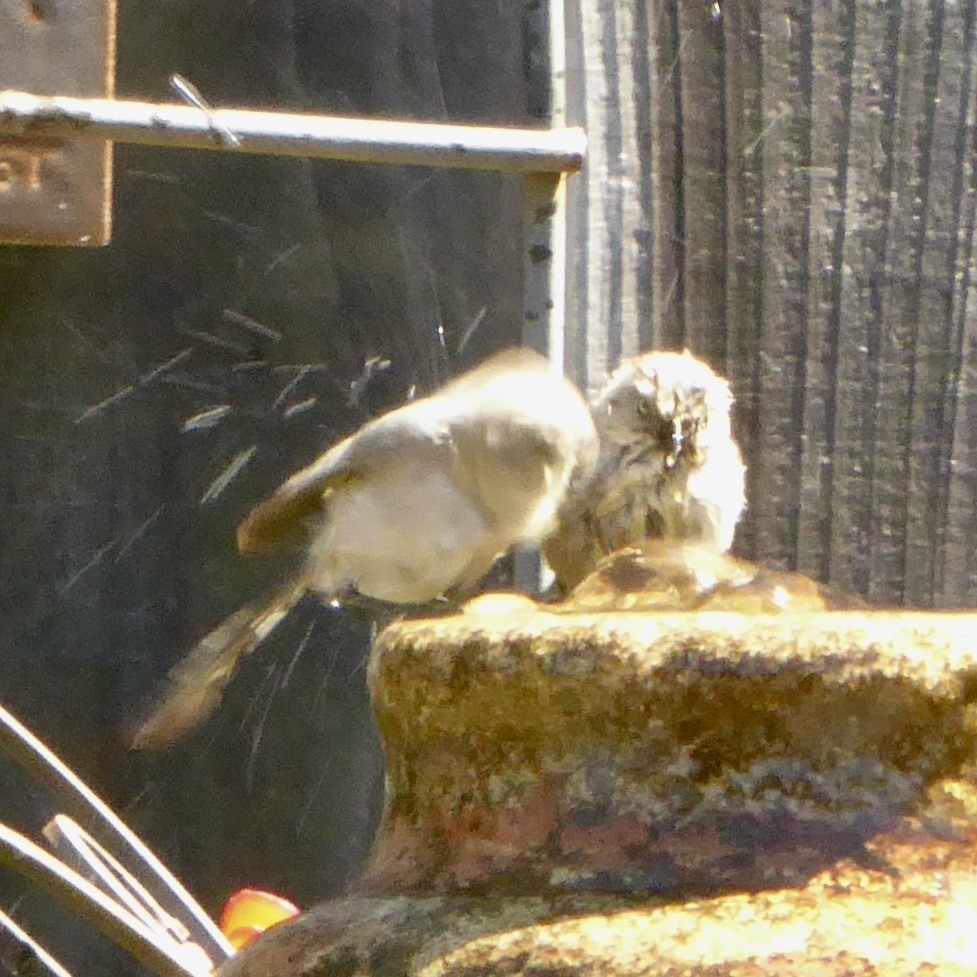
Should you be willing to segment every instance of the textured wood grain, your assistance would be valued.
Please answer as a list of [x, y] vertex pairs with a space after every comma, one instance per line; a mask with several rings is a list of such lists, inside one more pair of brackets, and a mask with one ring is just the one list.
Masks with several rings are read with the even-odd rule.
[[845, 207], [847, 188], [847, 137], [851, 99], [855, 0], [839, 2], [813, 5], [811, 25], [811, 112], [810, 162], [806, 172], [810, 183], [808, 235], [808, 277], [804, 400], [800, 468], [800, 490], [797, 529], [797, 570], [819, 578], [827, 578], [830, 554], [833, 452], [837, 415], [834, 386], [838, 363], [842, 261], [845, 233]]
[[648, 4], [649, 56], [652, 95], [649, 139], [651, 148], [647, 162], [650, 172], [653, 223], [650, 229], [653, 260], [650, 280], [652, 291], [652, 340], [656, 348], [677, 349], [684, 342], [683, 217], [680, 207], [682, 176], [681, 135], [681, 80], [678, 67], [680, 46], [677, 11], [674, 4]]
[[892, 86], [892, 140], [885, 143], [885, 168], [889, 184], [883, 261], [878, 286], [880, 313], [875, 348], [877, 377], [874, 442], [872, 446], [871, 525], [868, 541], [870, 568], [869, 593], [873, 598], [901, 597], [905, 570], [905, 535], [907, 516], [908, 461], [911, 448], [909, 419], [914, 389], [914, 367], [919, 317], [919, 282], [922, 247], [923, 194], [929, 131], [925, 84], [927, 35], [923, 3], [910, 0], [898, 8], [898, 56]]
[[[726, 64], [727, 159], [726, 163], [727, 261], [726, 296], [727, 368], [735, 392], [734, 423], [739, 442], [749, 457], [757, 448], [759, 394], [760, 290], [763, 238], [763, 206], [761, 172], [754, 162], [763, 130], [760, 15], [763, 0], [746, 0], [742, 3], [730, 4], [723, 15]], [[756, 552], [755, 523], [751, 515], [739, 528], [738, 544], [743, 552]], [[748, 498], [755, 498], [756, 468], [747, 470]]]
[[[977, 528], [977, 449], [975, 264], [975, 0], [857, 0], [706, 2], [607, 0], [590, 11], [604, 44], [587, 58], [586, 102], [591, 143], [612, 129], [627, 179], [651, 199], [632, 204], [612, 184], [589, 183], [588, 220], [603, 230], [582, 260], [596, 288], [579, 309], [603, 364], [637, 339], [642, 346], [688, 346], [729, 374], [737, 400], [735, 427], [749, 465], [747, 514], [736, 544], [744, 555], [807, 572], [885, 603], [960, 607], [977, 601], [977, 560], [969, 543]], [[631, 124], [623, 69], [642, 45], [630, 35], [609, 68], [610, 37], [621, 39], [623, 23], [646, 37], [650, 127]], [[621, 276], [635, 224], [625, 213], [631, 205], [651, 224], [647, 274]], [[615, 282], [618, 323], [590, 300]]]
[[764, 561], [791, 568], [796, 560], [800, 461], [801, 414], [803, 406], [808, 264], [807, 226], [810, 194], [810, 143], [811, 43], [810, 4], [799, 2], [783, 6], [765, 3], [762, 14], [763, 131], [756, 152], [756, 164], [761, 168], [763, 192], [763, 247], [761, 301], [762, 318], [759, 354], [759, 393], [758, 434], [762, 448], [754, 464], [756, 492], [750, 506], [756, 523], [755, 556]]
[[682, 171], [679, 195], [682, 218], [685, 344], [694, 347], [712, 366], [721, 368], [726, 358], [725, 297], [726, 266], [725, 153], [725, 102], [723, 33], [719, 9], [709, 0], [686, 0], [677, 4], [678, 47], [676, 80], [681, 90], [679, 133]]
[[949, 606], [963, 605], [974, 591], [974, 548], [972, 544], [977, 506], [977, 461], [974, 436], [977, 426], [974, 398], [977, 394], [977, 374], [973, 369], [973, 330], [967, 330], [968, 309], [973, 310], [977, 295], [974, 290], [977, 273], [974, 263], [975, 211], [977, 207], [977, 170], [974, 153], [977, 140], [977, 102], [975, 98], [973, 53], [975, 4], [970, 1], [963, 10], [962, 41], [966, 55], [962, 85], [964, 101], [957, 133], [960, 164], [959, 180], [954, 197], [958, 208], [955, 225], [957, 247], [952, 270], [950, 365], [944, 380], [946, 391], [943, 435], [942, 439], [938, 525], [944, 527], [943, 546], [937, 557], [936, 601]]
[[[583, 122], [589, 133], [587, 162], [582, 176], [586, 185], [579, 190], [578, 204], [583, 210], [576, 242], [576, 259], [571, 270], [578, 280], [583, 306], [587, 311], [584, 322], [602, 322], [604, 326], [596, 331], [589, 349], [586, 382], [592, 389], [620, 357], [622, 328], [619, 308], [613, 300], [618, 292], [623, 243], [614, 223], [620, 220], [620, 204], [608, 190], [612, 167], [619, 161], [620, 105], [616, 89], [617, 67], [612, 55], [612, 71], [607, 70], [607, 45], [614, 47], [614, 3], [606, 3], [579, 7], [579, 25], [582, 56], [581, 63], [585, 93]], [[576, 310], [570, 307], [571, 319]]]
[[920, 282], [919, 328], [910, 434], [911, 447], [906, 552], [905, 597], [908, 603], [924, 605], [936, 601], [942, 573], [942, 554], [950, 543], [946, 530], [946, 493], [951, 472], [953, 415], [951, 401], [959, 372], [954, 341], [955, 281], [963, 207], [964, 167], [969, 133], [973, 133], [973, 98], [970, 89], [973, 66], [973, 21], [975, 9], [973, 1], [963, 4], [949, 4], [934, 11], [927, 89], [933, 118], [925, 193], [926, 202]]

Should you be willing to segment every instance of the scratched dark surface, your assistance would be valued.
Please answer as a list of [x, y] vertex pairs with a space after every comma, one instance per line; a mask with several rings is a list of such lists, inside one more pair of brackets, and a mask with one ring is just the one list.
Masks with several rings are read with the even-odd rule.
[[[382, 801], [382, 762], [365, 692], [366, 619], [305, 604], [233, 685], [220, 715], [185, 743], [157, 759], [133, 756], [124, 743], [135, 717], [164, 671], [220, 618], [275, 577], [273, 563], [237, 557], [233, 530], [250, 506], [325, 446], [416, 389], [422, 393], [491, 350], [517, 340], [521, 323], [520, 185], [504, 177], [119, 147], [115, 154], [115, 226], [111, 246], [93, 251], [0, 248], [0, 696], [102, 793], [216, 915], [228, 894], [247, 883], [282, 891], [303, 905], [339, 892], [366, 856]], [[178, 71], [215, 104], [484, 123], [527, 121], [520, 12], [477, 3], [437, 4], [374, 0], [135, 1], [119, 11], [118, 97], [175, 100], [167, 80]], [[36, 831], [49, 811], [19, 780], [6, 783], [3, 817]], [[75, 930], [65, 961], [91, 973], [104, 969], [101, 941], [91, 949]], [[0, 906], [15, 902], [24, 886], [3, 876]], [[369, 377], [363, 367], [374, 356], [391, 363]], [[18, 912], [27, 919], [41, 901], [31, 896]]]

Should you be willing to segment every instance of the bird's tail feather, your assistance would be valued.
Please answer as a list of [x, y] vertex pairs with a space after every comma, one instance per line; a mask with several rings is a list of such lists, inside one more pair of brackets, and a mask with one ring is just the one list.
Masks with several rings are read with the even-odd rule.
[[134, 749], [154, 749], [166, 747], [187, 733], [211, 714], [219, 703], [226, 687], [239, 663], [260, 645], [305, 593], [305, 586], [293, 582], [263, 600], [248, 603], [226, 619], [198, 643], [193, 650], [170, 670], [157, 702], [132, 738], [131, 745]]

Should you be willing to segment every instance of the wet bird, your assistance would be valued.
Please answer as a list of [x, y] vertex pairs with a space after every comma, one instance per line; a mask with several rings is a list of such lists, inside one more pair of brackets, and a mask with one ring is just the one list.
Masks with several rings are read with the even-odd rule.
[[543, 357], [527, 349], [510, 349], [499, 354], [435, 392], [373, 420], [294, 475], [248, 515], [237, 530], [239, 549], [250, 554], [299, 539], [305, 554], [302, 569], [268, 598], [245, 605], [212, 631], [170, 673], [160, 702], [132, 739], [137, 749], [165, 745], [196, 725], [215, 708], [238, 663], [262, 642], [303, 595], [311, 591], [331, 600], [352, 587], [365, 596], [400, 604], [417, 604], [470, 589], [512, 545], [540, 540], [550, 529], [571, 479], [588, 478], [597, 458], [599, 441], [584, 397]]
[[722, 554], [732, 545], [735, 528], [745, 505], [745, 467], [731, 431], [730, 415], [733, 399], [728, 382], [692, 354], [657, 351], [625, 359], [593, 400], [592, 411], [600, 442], [600, 457], [593, 477], [578, 479], [559, 512], [555, 530], [544, 544], [544, 552], [564, 594], [591, 573], [604, 556], [649, 538], [694, 543]]

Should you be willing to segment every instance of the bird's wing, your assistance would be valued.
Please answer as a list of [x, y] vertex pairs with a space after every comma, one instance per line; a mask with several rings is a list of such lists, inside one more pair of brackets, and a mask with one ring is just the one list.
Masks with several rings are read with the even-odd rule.
[[[445, 462], [447, 453], [455, 450], [451, 429], [453, 416], [458, 413], [459, 394], [470, 404], [481, 404], [480, 397], [495, 389], [498, 381], [516, 374], [534, 373], [547, 376], [553, 370], [544, 356], [525, 348], [511, 348], [491, 357], [475, 368], [452, 381], [436, 393], [398, 408], [372, 421], [290, 478], [266, 500], [255, 507], [238, 528], [238, 544], [242, 552], [260, 551], [287, 541], [311, 518], [322, 512], [331, 494], [389, 466], [401, 465], [405, 459], [415, 461], [427, 456], [433, 461]], [[547, 447], [541, 435], [542, 448]]]
[[440, 404], [432, 398], [399, 408], [369, 423], [283, 483], [270, 497], [255, 507], [239, 526], [237, 532], [239, 549], [243, 552], [261, 551], [290, 540], [308, 521], [324, 511], [331, 495], [394, 466], [428, 457], [433, 461], [452, 451], [451, 435], [441, 417]]
[[270, 548], [292, 539], [306, 524], [309, 519], [321, 511], [329, 494], [337, 488], [354, 482], [358, 477], [345, 458], [347, 442], [342, 442], [311, 465], [299, 471], [285, 482], [268, 498], [253, 508], [237, 529], [237, 542], [241, 552], [255, 552]]

